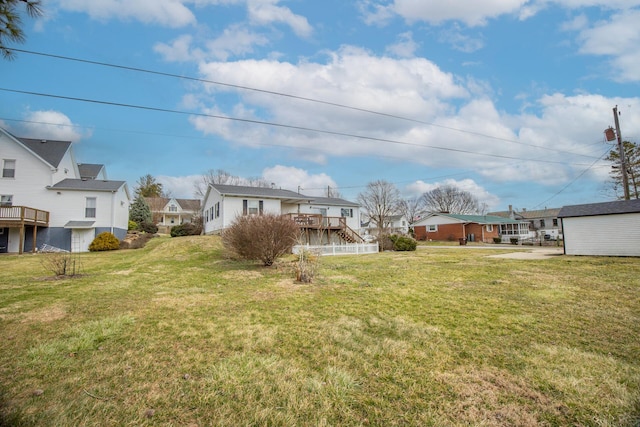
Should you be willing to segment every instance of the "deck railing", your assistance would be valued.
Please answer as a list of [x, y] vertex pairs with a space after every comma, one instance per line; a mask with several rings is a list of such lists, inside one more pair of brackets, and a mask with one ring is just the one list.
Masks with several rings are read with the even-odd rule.
[[48, 225], [49, 221], [49, 212], [25, 206], [0, 206], [0, 221], [9, 222], [14, 222], [15, 220], [16, 225], [28, 224], [43, 225]]

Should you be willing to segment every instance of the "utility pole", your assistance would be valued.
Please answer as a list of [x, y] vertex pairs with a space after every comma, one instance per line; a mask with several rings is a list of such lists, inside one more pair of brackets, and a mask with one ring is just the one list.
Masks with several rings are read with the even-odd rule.
[[617, 105], [613, 109], [614, 119], [616, 130], [618, 145], [619, 155], [620, 159], [623, 184], [624, 196], [624, 200], [630, 200], [626, 162], [624, 148], [620, 128], [618, 116]]

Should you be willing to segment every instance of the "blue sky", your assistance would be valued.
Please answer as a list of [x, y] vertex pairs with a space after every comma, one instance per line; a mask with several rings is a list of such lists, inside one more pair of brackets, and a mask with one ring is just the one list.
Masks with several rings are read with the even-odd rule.
[[78, 162], [106, 164], [109, 178], [127, 180], [132, 189], [140, 176], [151, 173], [174, 197], [193, 197], [194, 184], [207, 170], [220, 169], [242, 177], [261, 177], [280, 187], [318, 196], [330, 186], [353, 201], [371, 180], [392, 181], [407, 198], [448, 183], [472, 192], [489, 210], [554, 207], [614, 199], [608, 180], [609, 164], [602, 159], [613, 146], [604, 141], [603, 130], [613, 124], [612, 108], [618, 105], [623, 138], [638, 142], [640, 126], [640, 0], [452, 0], [444, 2], [422, 0], [43, 0], [45, 16], [37, 20], [25, 19], [27, 42], [16, 47], [16, 59], [0, 63], [0, 125], [18, 136], [73, 140]]

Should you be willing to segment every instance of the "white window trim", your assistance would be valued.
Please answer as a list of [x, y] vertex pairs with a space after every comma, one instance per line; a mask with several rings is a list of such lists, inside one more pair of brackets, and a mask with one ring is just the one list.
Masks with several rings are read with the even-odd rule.
[[[2, 174], [1, 178], [8, 179], [15, 179], [16, 167], [16, 163], [17, 163], [15, 159], [3, 159], [2, 170]], [[5, 171], [9, 171], [10, 170], [14, 171], [13, 172], [13, 176], [5, 176]], [[9, 162], [13, 162], [13, 168], [9, 169], [7, 167], [7, 163]]]
[[[95, 197], [86, 197], [85, 200], [85, 218], [96, 218], [97, 216], [97, 198]], [[90, 200], [94, 201], [92, 202], [93, 206], [90, 206]], [[93, 215], [90, 215], [90, 213], [93, 213]], [[93, 212], [90, 211], [92, 208]]]
[[429, 232], [437, 232], [438, 230], [438, 225], [436, 224], [426, 225], [426, 231]]

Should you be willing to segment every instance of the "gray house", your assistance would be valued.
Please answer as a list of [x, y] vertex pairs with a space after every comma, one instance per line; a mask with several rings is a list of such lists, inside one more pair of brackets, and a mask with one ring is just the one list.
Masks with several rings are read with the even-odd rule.
[[568, 206], [563, 207], [558, 215], [561, 221], [564, 235], [564, 251], [566, 255], [634, 256], [640, 256], [640, 199], [633, 200]]

